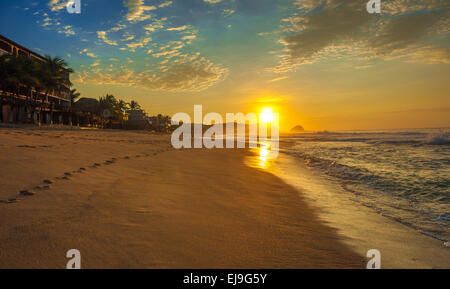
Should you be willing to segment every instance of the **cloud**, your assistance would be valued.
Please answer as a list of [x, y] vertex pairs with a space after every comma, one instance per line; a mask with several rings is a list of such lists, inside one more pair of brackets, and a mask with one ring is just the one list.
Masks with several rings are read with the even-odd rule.
[[116, 46], [117, 45], [118, 45], [116, 41], [109, 40], [106, 35], [106, 31], [97, 31], [97, 35], [99, 39], [101, 39], [106, 43], [110, 45]]
[[50, 6], [51, 11], [58, 11], [64, 9], [69, 1], [53, 0], [51, 0], [48, 4], [49, 8]]
[[40, 25], [43, 27], [51, 26], [52, 24], [52, 19], [48, 17], [47, 17], [43, 19], [43, 23]]
[[129, 41], [134, 39], [135, 37], [132, 35], [128, 36], [125, 36], [124, 40], [123, 38], [122, 41]]
[[269, 80], [269, 82], [275, 82], [283, 80], [288, 78], [288, 76], [283, 76], [279, 77]]
[[310, 63], [316, 54], [328, 46], [339, 40], [347, 38], [349, 39], [357, 37], [360, 33], [361, 27], [367, 25], [371, 19], [370, 14], [366, 13], [361, 13], [361, 9], [356, 9], [352, 4], [341, 8], [327, 9], [320, 13], [314, 13], [293, 19], [289, 19], [289, 22], [294, 29], [299, 31], [294, 34], [283, 37], [279, 42], [285, 46], [281, 64], [276, 69], [277, 72], [289, 71], [299, 65]]
[[73, 82], [80, 83], [93, 83], [102, 85], [138, 86], [153, 90], [180, 91], [198, 91], [205, 90], [226, 77], [228, 70], [203, 58], [192, 61], [188, 57], [183, 61], [178, 63], [170, 64], [168, 67], [162, 66], [160, 70], [155, 72], [151, 71], [146, 71], [138, 73], [124, 66], [113, 72], [109, 72], [101, 69], [83, 71], [74, 75]]
[[63, 34], [65, 34], [67, 36], [75, 35], [76, 34], [72, 27], [73, 26], [68, 25], [66, 26], [61, 27], [58, 31], [58, 33]]
[[394, 59], [402, 59], [408, 62], [416, 63], [433, 64], [443, 63], [446, 64], [450, 64], [450, 47], [443, 47], [435, 45], [428, 45], [426, 46], [416, 47], [408, 49], [399, 50], [392, 54], [388, 56], [387, 60]]
[[170, 58], [174, 56], [178, 55], [181, 53], [177, 50], [172, 50], [168, 51], [165, 51], [157, 53], [155, 53], [154, 52], [153, 57], [158, 58], [165, 56], [165, 57]]
[[145, 26], [144, 29], [150, 32], [154, 32], [155, 31], [164, 28], [164, 24], [165, 18], [161, 19], [154, 19], [153, 22]]
[[182, 31], [187, 29], [189, 27], [186, 25], [183, 26], [170, 28], [166, 29], [169, 31]]
[[399, 15], [408, 13], [424, 11], [425, 10], [429, 11], [430, 10], [438, 9], [446, 7], [448, 8], [448, 0], [430, 0], [426, 1], [420, 0], [391, 0], [386, 2], [382, 4], [382, 13], [385, 13], [393, 15]]
[[224, 16], [226, 17], [230, 16], [235, 13], [235, 10], [231, 9], [224, 9], [223, 12]]
[[158, 8], [162, 8], [167, 7], [173, 4], [173, 2], [171, 1], [166, 1], [168, 2], [164, 2], [159, 5], [158, 4]]
[[182, 40], [191, 40], [196, 39], [196, 35], [187, 35], [183, 37], [182, 36]]
[[385, 55], [391, 53], [396, 50], [405, 48], [423, 38], [432, 26], [440, 20], [438, 16], [430, 13], [425, 14], [414, 14], [406, 16], [401, 16], [387, 21], [386, 24], [382, 25], [378, 33], [378, 37], [372, 37], [369, 41], [369, 45], [379, 54]]
[[[362, 59], [373, 58], [381, 58], [385, 59], [397, 57], [400, 52], [407, 52], [410, 57], [418, 57], [415, 51], [419, 51], [424, 43], [437, 33], [439, 27], [444, 27], [443, 22], [446, 18], [443, 11], [438, 9], [443, 2], [439, 0], [429, 1], [432, 5], [426, 5], [414, 0], [396, 0], [394, 5], [389, 8], [390, 12], [376, 16], [369, 14], [359, 0], [340, 1], [336, 0], [299, 0], [294, 3], [298, 10], [289, 17], [282, 20], [282, 31], [284, 35], [279, 41], [284, 47], [279, 56], [281, 60], [278, 65], [270, 70], [281, 73], [296, 69], [300, 65], [313, 63], [330, 55], [337, 56], [339, 51], [345, 52], [350, 56]], [[442, 56], [442, 50], [427, 49], [431, 53], [437, 53]], [[416, 12], [419, 6], [422, 13], [410, 13], [410, 9]], [[346, 56], [341, 52], [340, 57]], [[409, 8], [410, 3], [415, 4]]]
[[222, 78], [226, 72], [226, 70], [218, 66], [213, 65], [210, 61], [202, 60], [189, 63], [183, 63], [172, 65], [164, 72], [156, 77], [153, 75], [147, 75], [143, 74], [138, 77], [139, 83], [145, 87], [152, 89], [159, 89], [173, 91], [185, 90], [198, 91], [206, 89], [214, 84]]
[[144, 0], [126, 0], [125, 5], [128, 9], [128, 13], [126, 15], [127, 20], [131, 22], [134, 22], [146, 20], [150, 18], [151, 16], [147, 14], [146, 16], [145, 12], [148, 11], [156, 10], [158, 8], [155, 6], [148, 6], [144, 4]]
[[99, 57], [98, 56], [91, 52], [88, 52], [88, 49], [86, 48], [81, 51], [80, 52], [81, 55], [83, 55], [83, 54], [90, 57], [95, 58]]
[[152, 39], [151, 37], [148, 37], [141, 39], [138, 41], [132, 43], [128, 43], [126, 44], [128, 48], [129, 48], [131, 52], [133, 52], [137, 49], [135, 48], [144, 48], [147, 44], [148, 42], [152, 41]]

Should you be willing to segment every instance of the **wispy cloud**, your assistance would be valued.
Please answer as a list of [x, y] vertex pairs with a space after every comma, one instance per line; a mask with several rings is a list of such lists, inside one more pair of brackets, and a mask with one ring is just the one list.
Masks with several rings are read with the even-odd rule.
[[144, 27], [144, 29], [150, 32], [153, 32], [160, 29], [164, 28], [164, 22], [166, 19], [167, 18], [163, 18], [161, 19], [153, 19], [152, 23], [149, 24]]
[[83, 55], [83, 54], [90, 57], [95, 58], [99, 57], [98, 56], [91, 52], [90, 53], [86, 47], [85, 50], [84, 48], [81, 52], [80, 50], [80, 54]]
[[[407, 52], [408, 57], [418, 60], [426, 58], [421, 51], [424, 43], [433, 40], [446, 18], [443, 8], [444, 1], [437, 0], [424, 4], [419, 1], [411, 0], [398, 0], [390, 2], [385, 13], [378, 17], [367, 13], [359, 0], [349, 0], [344, 2], [336, 0], [321, 1], [317, 0], [301, 0], [294, 2], [298, 10], [291, 16], [282, 20], [282, 30], [285, 34], [279, 41], [284, 47], [281, 52], [279, 65], [270, 70], [280, 73], [293, 70], [302, 65], [312, 63], [324, 58], [330, 53], [337, 56], [336, 50], [341, 48], [341, 52], [349, 51], [348, 56], [361, 59], [376, 58], [391, 59]], [[427, 51], [435, 61], [447, 52], [441, 48], [434, 49], [435, 45], [429, 45]], [[447, 57], [443, 57], [442, 63], [446, 61]], [[340, 53], [341, 58], [346, 53]], [[320, 6], [319, 10], [313, 10]], [[418, 11], [422, 13], [410, 13]]]
[[280, 76], [282, 77], [278, 77], [270, 80], [269, 82], [275, 82], [283, 80], [288, 78], [288, 76]]
[[133, 22], [146, 20], [152, 17], [148, 14], [145, 13], [148, 11], [156, 10], [157, 8], [158, 7], [152, 5], [152, 6], [145, 5], [144, 0], [126, 0], [125, 5], [128, 9], [128, 13], [126, 15], [127, 20]]
[[145, 71], [139, 73], [125, 66], [120, 67], [114, 71], [108, 71], [108, 69], [84, 70], [74, 76], [73, 81], [77, 83], [93, 83], [102, 85], [138, 86], [153, 90], [182, 91], [198, 91], [205, 90], [224, 78], [227, 74], [228, 70], [209, 61], [203, 58], [199, 59], [195, 57], [187, 57], [182, 61], [171, 65], [167, 67], [162, 65], [158, 71]]
[[182, 25], [184, 26], [176, 27], [169, 28], [166, 30], [171, 31], [183, 31], [187, 29], [189, 27], [186, 25]]
[[168, 7], [169, 6], [173, 4], [173, 2], [171, 1], [168, 1], [164, 2], [157, 6], [160, 8]]
[[137, 49], [135, 48], [143, 48], [153, 39], [150, 37], [145, 37], [147, 38], [143, 38], [138, 41], [131, 43], [127, 43], [126, 46], [131, 50], [129, 51], [133, 52]]
[[97, 35], [99, 39], [101, 39], [106, 43], [110, 45], [116, 46], [118, 45], [116, 41], [109, 40], [107, 37], [106, 32], [107, 31], [97, 31]]
[[51, 11], [58, 11], [64, 9], [69, 1], [65, 0], [51, 0], [48, 4], [49, 8], [50, 6]]
[[65, 34], [67, 36], [75, 35], [76, 34], [71, 25], [66, 25], [68, 26], [64, 26], [59, 29], [58, 28], [58, 33], [63, 34]]

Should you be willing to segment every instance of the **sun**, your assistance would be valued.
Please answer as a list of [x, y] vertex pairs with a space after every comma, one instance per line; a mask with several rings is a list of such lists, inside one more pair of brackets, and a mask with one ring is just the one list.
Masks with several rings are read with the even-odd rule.
[[260, 114], [260, 121], [268, 123], [272, 122], [275, 116], [273, 110], [274, 109], [269, 108], [264, 108]]

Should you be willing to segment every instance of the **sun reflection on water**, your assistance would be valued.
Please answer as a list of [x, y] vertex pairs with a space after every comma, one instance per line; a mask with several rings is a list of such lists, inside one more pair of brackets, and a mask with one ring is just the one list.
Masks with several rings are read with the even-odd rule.
[[270, 145], [266, 144], [261, 144], [261, 145], [258, 149], [259, 156], [258, 157], [259, 162], [258, 163], [258, 167], [262, 168], [263, 169], [267, 169], [269, 165], [269, 161], [268, 157], [270, 152]]
[[260, 143], [258, 147], [256, 148], [251, 149], [253, 153], [252, 155], [247, 157], [245, 161], [246, 165], [256, 168], [260, 169], [269, 170], [274, 160], [272, 148], [270, 144], [265, 142], [264, 143]]

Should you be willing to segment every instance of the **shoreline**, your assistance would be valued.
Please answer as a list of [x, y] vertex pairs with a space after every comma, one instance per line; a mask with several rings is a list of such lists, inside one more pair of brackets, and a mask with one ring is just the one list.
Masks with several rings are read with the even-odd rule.
[[[0, 130], [0, 134], [5, 141], [0, 147], [3, 157], [0, 178], [2, 184], [8, 183], [9, 193], [2, 192], [3, 196], [35, 186], [39, 179], [52, 181], [45, 190], [32, 189], [33, 195], [20, 197], [14, 202], [0, 205], [0, 238], [0, 268], [65, 268], [67, 249], [77, 249], [81, 252], [82, 268], [365, 268], [365, 258], [352, 251], [329, 226], [318, 220], [316, 211], [299, 198], [296, 190], [271, 174], [245, 166], [243, 159], [249, 153], [245, 150], [171, 150], [167, 136], [123, 132], [81, 131], [66, 132], [50, 131], [34, 131]], [[11, 178], [7, 171], [15, 171], [15, 178]]]
[[435, 237], [404, 224], [387, 215], [380, 214], [375, 210], [357, 201], [353, 195], [341, 188], [338, 182], [332, 182], [321, 175], [312, 171], [288, 155], [281, 153], [276, 163], [269, 170], [288, 184], [293, 186], [303, 195], [310, 205], [317, 208], [321, 220], [337, 230], [338, 234], [342, 236], [343, 242], [360, 254], [364, 254], [370, 249], [380, 250], [383, 268], [450, 268], [450, 248], [444, 246], [444, 242]]

